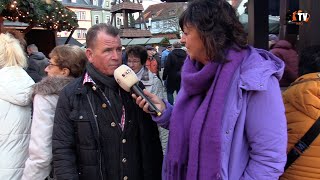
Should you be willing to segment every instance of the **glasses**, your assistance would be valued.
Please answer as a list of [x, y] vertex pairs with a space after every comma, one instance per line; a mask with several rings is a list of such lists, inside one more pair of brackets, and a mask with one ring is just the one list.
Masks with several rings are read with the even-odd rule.
[[51, 67], [54, 66], [60, 67], [60, 65], [54, 64], [50, 62], [49, 62], [47, 66]]
[[141, 62], [139, 61], [128, 61], [127, 64], [139, 64]]

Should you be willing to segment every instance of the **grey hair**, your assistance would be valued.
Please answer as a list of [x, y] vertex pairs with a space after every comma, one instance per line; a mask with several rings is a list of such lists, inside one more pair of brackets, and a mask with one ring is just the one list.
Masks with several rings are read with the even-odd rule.
[[103, 23], [99, 23], [101, 24], [96, 24], [91, 27], [88, 31], [86, 37], [86, 44], [87, 48], [92, 48], [99, 32], [102, 32], [112, 36], [115, 37], [119, 35], [119, 29], [109, 24]]

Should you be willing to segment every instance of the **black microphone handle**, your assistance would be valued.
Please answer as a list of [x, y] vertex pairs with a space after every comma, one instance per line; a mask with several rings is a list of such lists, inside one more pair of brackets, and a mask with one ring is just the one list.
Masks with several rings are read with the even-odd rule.
[[146, 101], [149, 105], [149, 110], [152, 112], [154, 112], [158, 115], [156, 116], [161, 116], [162, 113], [160, 111], [154, 104], [155, 103], [152, 103], [148, 97], [144, 94], [142, 89], [137, 85], [139, 84], [136, 84], [132, 86], [131, 89], [137, 96], [141, 96], [142, 98], [146, 100]]

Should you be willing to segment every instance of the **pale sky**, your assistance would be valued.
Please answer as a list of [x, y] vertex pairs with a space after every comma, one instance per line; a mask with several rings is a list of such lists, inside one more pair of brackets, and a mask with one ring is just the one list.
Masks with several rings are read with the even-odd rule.
[[161, 3], [163, 1], [159, 0], [143, 0], [142, 5], [143, 3], [144, 11], [149, 5]]
[[[149, 6], [153, 4], [163, 3], [162, 2], [161, 0], [143, 0], [142, 4], [145, 11], [148, 7]], [[134, 18], [138, 18], [139, 14], [138, 16], [138, 13], [133, 13], [134, 17]]]

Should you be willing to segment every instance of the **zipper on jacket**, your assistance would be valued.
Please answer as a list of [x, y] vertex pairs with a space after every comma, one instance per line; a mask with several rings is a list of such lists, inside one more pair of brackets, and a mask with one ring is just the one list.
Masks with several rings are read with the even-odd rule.
[[91, 109], [92, 114], [94, 118], [95, 123], [97, 127], [98, 138], [97, 143], [98, 141], [98, 145], [99, 161], [99, 168], [101, 179], [102, 180], [104, 180], [102, 169], [102, 154], [100, 148], [101, 147], [100, 144], [100, 138], [99, 140], [100, 136], [99, 125], [98, 126], [97, 118], [94, 112], [93, 106], [91, 102], [88, 94], [86, 94], [87, 98], [88, 101]]

